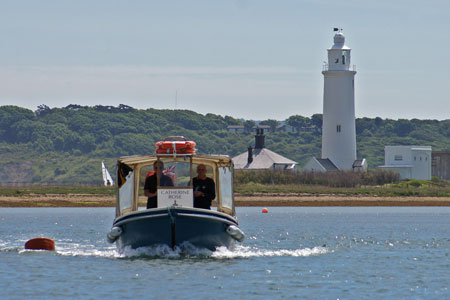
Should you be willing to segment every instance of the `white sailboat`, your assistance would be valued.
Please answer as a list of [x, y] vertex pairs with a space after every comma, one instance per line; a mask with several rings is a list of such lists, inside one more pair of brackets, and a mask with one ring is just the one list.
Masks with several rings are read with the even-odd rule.
[[114, 183], [111, 176], [106, 167], [103, 161], [102, 162], [102, 173], [105, 187], [106, 186], [112, 186]]

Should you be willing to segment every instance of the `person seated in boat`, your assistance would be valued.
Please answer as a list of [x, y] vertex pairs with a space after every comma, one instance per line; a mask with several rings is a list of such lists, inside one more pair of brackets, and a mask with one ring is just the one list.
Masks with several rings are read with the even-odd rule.
[[168, 176], [162, 173], [164, 168], [164, 165], [162, 161], [156, 161], [153, 165], [154, 173], [146, 178], [144, 186], [144, 195], [148, 197], [147, 204], [147, 209], [152, 208], [157, 208], [157, 173], [159, 174], [160, 180], [160, 186], [174, 186], [172, 179]]
[[215, 199], [215, 185], [214, 180], [206, 176], [206, 166], [203, 164], [199, 164], [197, 167], [197, 171], [198, 177], [193, 178], [194, 200], [194, 207], [196, 208], [211, 209], [211, 204], [213, 199]]

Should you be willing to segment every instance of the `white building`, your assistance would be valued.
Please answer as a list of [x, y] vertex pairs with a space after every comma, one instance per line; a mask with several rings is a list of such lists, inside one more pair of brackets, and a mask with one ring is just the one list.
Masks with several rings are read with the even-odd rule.
[[[358, 161], [358, 166], [356, 170], [355, 162], [357, 159], [356, 148], [355, 107], [354, 78], [356, 73], [355, 67], [350, 65], [351, 59], [351, 49], [345, 45], [345, 37], [339, 30], [334, 36], [334, 44], [328, 51], [328, 62], [325, 66], [322, 73], [324, 76], [323, 116], [322, 139], [322, 160], [329, 160], [340, 170], [354, 170], [363, 171], [367, 170], [367, 163], [365, 159]], [[329, 169], [325, 166], [315, 168], [318, 162], [320, 164], [321, 160], [314, 158], [308, 162], [306, 166], [312, 170], [322, 171]]]
[[385, 165], [379, 166], [379, 168], [399, 173], [401, 179], [410, 179], [431, 180], [431, 170], [432, 150], [431, 146], [385, 146]]

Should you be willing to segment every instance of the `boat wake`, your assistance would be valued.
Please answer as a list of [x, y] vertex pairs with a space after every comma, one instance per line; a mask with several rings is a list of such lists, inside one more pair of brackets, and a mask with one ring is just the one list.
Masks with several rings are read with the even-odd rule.
[[96, 257], [115, 258], [119, 258], [123, 256], [117, 252], [117, 248], [113, 245], [105, 247], [100, 247], [95, 245], [87, 244], [76, 243], [70, 240], [66, 239], [64, 240], [55, 240], [55, 251], [41, 250], [32, 250], [24, 248], [25, 240], [11, 241], [0, 241], [0, 253], [12, 252], [12, 253], [16, 252], [17, 253], [26, 255], [31, 254], [45, 253], [66, 256], [89, 256]]
[[156, 258], [200, 258], [227, 259], [242, 258], [288, 256], [293, 257], [300, 257], [315, 256], [329, 253], [331, 251], [325, 247], [318, 247], [298, 249], [275, 249], [277, 250], [259, 249], [247, 246], [237, 245], [233, 249], [228, 249], [225, 247], [220, 247], [214, 251], [202, 248], [198, 248], [188, 243], [186, 243], [173, 249], [165, 245], [160, 245], [152, 247], [144, 247], [136, 249], [125, 248], [122, 253], [122, 257], [129, 258], [141, 257]]
[[68, 241], [56, 241], [55, 251], [35, 250], [26, 250], [22, 246], [12, 245], [8, 243], [0, 243], [0, 252], [16, 252], [20, 254], [37, 253], [53, 253], [57, 255], [68, 256], [101, 257], [106, 258], [151, 258], [149, 259], [158, 258], [174, 259], [193, 258], [228, 259], [243, 258], [266, 257], [279, 257], [283, 256], [298, 257], [319, 256], [333, 251], [325, 247], [319, 247], [296, 249], [261, 249], [254, 247], [238, 245], [230, 249], [224, 247], [220, 247], [214, 251], [203, 248], [198, 248], [189, 243], [185, 243], [174, 249], [166, 245], [158, 245], [150, 247], [143, 247], [135, 249], [128, 247], [119, 252], [115, 245], [103, 247], [92, 245], [85, 245]]
[[224, 247], [221, 247], [215, 251], [212, 255], [213, 258], [223, 259], [232, 258], [242, 258], [265, 257], [280, 257], [282, 256], [299, 257], [315, 256], [329, 253], [331, 251], [325, 247], [318, 247], [298, 249], [260, 249], [241, 245], [237, 245], [234, 249], [228, 249]]
[[198, 257], [211, 257], [214, 252], [204, 248], [198, 248], [187, 242], [186, 242], [178, 247], [178, 246], [173, 249], [166, 245], [157, 245], [149, 247], [142, 247], [135, 249], [129, 247], [125, 247], [121, 252], [122, 257], [127, 258], [143, 257], [152, 258], [178, 258], [191, 257], [189, 258]]
[[88, 249], [84, 248], [72, 249], [63, 249], [56, 247], [56, 253], [63, 256], [81, 256], [94, 257], [115, 258], [120, 258], [121, 256], [117, 251], [115, 247], [98, 249]]

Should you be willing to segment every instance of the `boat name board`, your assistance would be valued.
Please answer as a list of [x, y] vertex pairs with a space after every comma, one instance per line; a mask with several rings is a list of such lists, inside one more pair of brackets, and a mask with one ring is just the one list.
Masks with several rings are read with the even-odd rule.
[[176, 189], [158, 189], [158, 207], [166, 207], [174, 205], [179, 206], [189, 207], [193, 207], [193, 188], [188, 188], [182, 189], [178, 188]]

